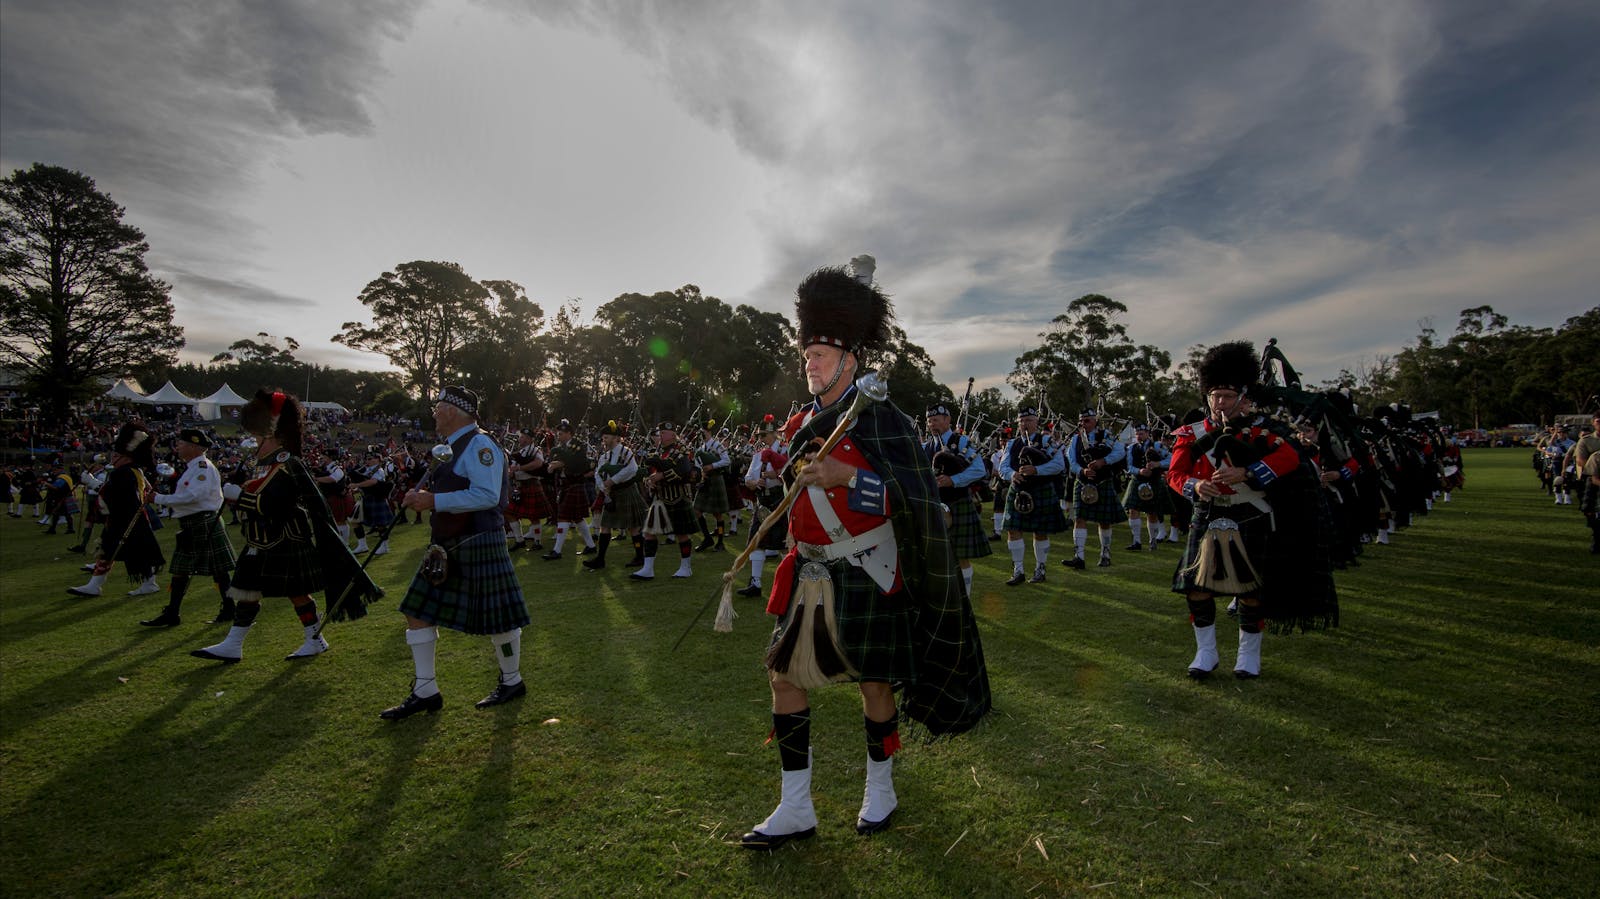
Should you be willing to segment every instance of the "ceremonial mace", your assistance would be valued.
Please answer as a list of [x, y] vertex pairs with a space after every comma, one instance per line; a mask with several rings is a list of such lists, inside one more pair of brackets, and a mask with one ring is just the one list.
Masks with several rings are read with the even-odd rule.
[[[430, 454], [438, 464], [431, 469], [415, 489], [422, 490], [431, 484], [435, 474], [454, 459], [453, 449], [449, 444], [439, 443], [431, 449]], [[335, 617], [334, 613], [345, 602], [356, 583], [356, 579], [352, 577], [336, 600], [329, 604], [327, 611], [313, 636], [319, 636], [325, 628]], [[359, 571], [364, 572], [376, 554], [376, 549], [387, 541], [400, 516], [396, 516], [386, 527], [361, 564]], [[405, 511], [402, 505], [401, 513]]]
[[[733, 581], [767, 533], [787, 512], [798, 498], [802, 485], [797, 478], [790, 486], [779, 504], [763, 521], [742, 552], [723, 576], [722, 583], [699, 609], [689, 625], [672, 647], [675, 651], [712, 603], [720, 597], [720, 604], [714, 623], [714, 630], [721, 633], [731, 632], [733, 619], [737, 616], [733, 606]], [[861, 413], [869, 403], [885, 401], [888, 395], [887, 377], [878, 372], [868, 372], [855, 382], [857, 394], [848, 408], [841, 416], [835, 428], [815, 454], [814, 461], [819, 461], [830, 453], [858, 419]], [[791, 458], [791, 465], [800, 456], [796, 452]]]

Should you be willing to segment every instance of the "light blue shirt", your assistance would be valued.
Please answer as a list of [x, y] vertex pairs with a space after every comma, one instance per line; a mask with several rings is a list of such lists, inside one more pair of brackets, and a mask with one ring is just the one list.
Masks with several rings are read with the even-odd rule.
[[[1082, 441], [1084, 434], [1080, 431], [1072, 437], [1067, 447], [1066, 455], [1072, 474], [1077, 475], [1082, 473], [1083, 467], [1079, 462], [1079, 456], [1083, 455], [1085, 463], [1095, 461], [1087, 457], [1087, 443]], [[1123, 461], [1126, 455], [1126, 447], [1107, 432], [1105, 432], [1105, 442], [1111, 449], [1110, 454], [1105, 458], [1106, 468], [1113, 468]], [[1084, 446], [1080, 452], [1080, 444]]]
[[[1036, 467], [1036, 475], [1043, 477], [1053, 476], [1062, 473], [1066, 467], [1059, 446], [1045, 433], [1038, 445], [1050, 453], [1050, 460]], [[1008, 481], [1016, 473], [1010, 463], [1011, 457], [1010, 446], [1018, 441], [1031, 442], [1029, 438], [1043, 433], [1034, 431], [1034, 434], [1016, 437], [1008, 444], [1000, 466], [1000, 474]]]
[[[453, 472], [469, 480], [470, 486], [462, 490], [435, 494], [435, 511], [451, 513], [460, 513], [499, 508], [500, 494], [507, 466], [503, 450], [487, 433], [479, 433], [468, 442], [466, 450], [452, 461]], [[445, 442], [453, 445], [465, 433], [478, 428], [474, 422], [450, 434]]]

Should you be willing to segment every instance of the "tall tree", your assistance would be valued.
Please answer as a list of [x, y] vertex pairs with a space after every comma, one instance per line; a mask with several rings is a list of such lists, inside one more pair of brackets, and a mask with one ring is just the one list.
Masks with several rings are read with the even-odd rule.
[[1171, 354], [1151, 345], [1135, 345], [1120, 318], [1129, 311], [1123, 303], [1098, 294], [1088, 294], [1069, 302], [1066, 312], [1052, 319], [1050, 329], [1040, 334], [1042, 345], [1019, 356], [1008, 382], [1031, 402], [1038, 402], [1041, 395], [1068, 405], [1057, 411], [1069, 415], [1078, 407], [1095, 404], [1102, 396], [1117, 411], [1129, 412], [1138, 407], [1141, 395], [1149, 395], [1171, 364]]
[[143, 258], [150, 248], [141, 230], [122, 221], [125, 210], [100, 191], [86, 174], [36, 162], [29, 170], [17, 170], [0, 183], [0, 316], [7, 324], [0, 338], [0, 363], [20, 369], [29, 393], [39, 399], [50, 417], [60, 417], [74, 400], [88, 399], [103, 389], [103, 383], [151, 362], [171, 363], [183, 344], [182, 329], [175, 324], [169, 286], [150, 275]]
[[546, 362], [546, 345], [537, 339], [544, 326], [543, 309], [528, 297], [523, 286], [507, 280], [489, 280], [482, 283], [490, 295], [485, 325], [461, 355], [460, 370], [464, 384], [475, 390], [483, 401], [485, 419], [524, 419], [541, 414], [544, 408], [537, 391], [537, 383], [544, 374]]
[[347, 321], [332, 340], [357, 349], [382, 355], [405, 373], [410, 387], [416, 389], [426, 403], [435, 394], [446, 373], [460, 370], [464, 349], [480, 339], [492, 316], [489, 307], [490, 290], [467, 275], [458, 263], [415, 261], [402, 264], [369, 283], [357, 298], [371, 311], [372, 325]]

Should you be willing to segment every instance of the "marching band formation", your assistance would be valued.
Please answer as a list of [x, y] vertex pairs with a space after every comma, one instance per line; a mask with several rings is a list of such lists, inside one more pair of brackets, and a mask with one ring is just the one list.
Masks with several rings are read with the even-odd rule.
[[[531, 622], [512, 552], [558, 562], [573, 548], [585, 573], [605, 570], [613, 542], [626, 541], [628, 581], [655, 581], [659, 552], [677, 548], [672, 578], [693, 579], [695, 555], [715, 558], [742, 542], [750, 564], [726, 590], [765, 600], [776, 626], [765, 658], [782, 779], [781, 804], [741, 840], [748, 848], [769, 849], [813, 834], [809, 691], [841, 680], [859, 684], [865, 719], [867, 782], [855, 828], [864, 835], [886, 828], [898, 805], [891, 776], [902, 716], [934, 735], [963, 733], [989, 712], [989, 685], [972, 604], [975, 560], [1003, 541], [1012, 563], [1006, 589], [1047, 590], [1051, 537], [1072, 528], [1067, 580], [1087, 578], [1089, 529], [1097, 533], [1097, 567], [1111, 567], [1118, 524], [1131, 532], [1124, 551], [1150, 553], [1174, 543], [1171, 590], [1183, 598], [1195, 646], [1187, 676], [1204, 680], [1223, 664], [1216, 633], [1219, 597], [1239, 626], [1233, 673], [1244, 680], [1262, 675], [1262, 635], [1338, 625], [1334, 571], [1357, 564], [1464, 484], [1460, 450], [1452, 436], [1398, 404], [1362, 414], [1346, 391], [1308, 391], [1273, 341], [1260, 353], [1243, 341], [1213, 346], [1199, 366], [1203, 404], [1187, 415], [1116, 420], [1103, 408], [1083, 408], [1067, 432], [1041, 399], [986, 435], [968, 433], [965, 404], [935, 403], [917, 423], [889, 402], [884, 381], [868, 368], [887, 344], [893, 313], [874, 281], [870, 256], [847, 267], [819, 269], [797, 288], [797, 316], [810, 403], [735, 429], [697, 416], [633, 431], [615, 421], [490, 432], [479, 426], [477, 395], [459, 386], [442, 389], [432, 411], [441, 443], [425, 455], [396, 444], [348, 447], [309, 433], [298, 399], [281, 391], [260, 390], [240, 414], [247, 436], [230, 459], [214, 433], [187, 427], [171, 441], [180, 469], [156, 464], [156, 436], [139, 421], [123, 425], [108, 456], [83, 471], [82, 554], [99, 526], [98, 551], [74, 597], [100, 596], [119, 562], [138, 595], [154, 591], [162, 567], [171, 579], [170, 599], [146, 627], [176, 627], [192, 577], [214, 581], [227, 636], [191, 655], [235, 664], [266, 597], [286, 597], [305, 634], [289, 660], [311, 660], [328, 650], [327, 621], [361, 617], [383, 592], [365, 572], [397, 526], [428, 523], [429, 545], [399, 605], [415, 673], [408, 696], [379, 715], [391, 721], [443, 708], [434, 662], [440, 627], [488, 639], [500, 674], [482, 709], [522, 698], [521, 631]], [[1554, 433], [1536, 450], [1534, 467], [1558, 505], [1578, 492], [1592, 529], [1600, 486], [1600, 421], [1578, 442]], [[77, 488], [63, 468], [11, 491], [13, 517], [28, 503], [49, 507], [40, 522], [75, 530]], [[169, 520], [179, 528], [169, 561], [154, 533]], [[222, 518], [230, 513], [242, 529], [238, 552]]]

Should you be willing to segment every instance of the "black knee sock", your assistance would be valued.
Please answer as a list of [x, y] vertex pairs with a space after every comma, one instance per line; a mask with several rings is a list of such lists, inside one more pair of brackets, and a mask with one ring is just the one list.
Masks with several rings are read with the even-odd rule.
[[640, 559], [644, 558], [644, 541], [642, 537], [638, 535], [631, 535], [631, 543], [634, 551], [635, 557]]
[[598, 536], [596, 541], [597, 545], [595, 558], [597, 562], [603, 563], [605, 559], [608, 548], [613, 536], [609, 533], [603, 533]]
[[1215, 597], [1200, 600], [1189, 599], [1187, 602], [1190, 613], [1190, 618], [1194, 627], [1201, 628], [1214, 625], [1216, 617], [1216, 604]]
[[175, 616], [179, 614], [183, 598], [190, 583], [190, 575], [172, 575], [170, 585], [170, 597], [165, 612]]
[[810, 710], [808, 708], [796, 713], [772, 713], [773, 724], [772, 739], [778, 744], [782, 769], [786, 771], [804, 770], [810, 766], [809, 752]]
[[643, 558], [653, 558], [657, 555], [658, 541], [654, 538], [644, 538], [642, 542], [642, 548]]
[[318, 620], [317, 613], [317, 606], [314, 598], [307, 596], [294, 598], [294, 610], [298, 617], [301, 624], [307, 626], [316, 624]]
[[1238, 604], [1239, 619], [1241, 633], [1258, 633], [1262, 630], [1264, 619], [1259, 601], [1252, 598], [1248, 600], [1240, 598]]
[[693, 545], [692, 538], [684, 537], [679, 540], [680, 555], [684, 558], [690, 558], [693, 554]]
[[252, 625], [260, 610], [261, 604], [258, 599], [257, 601], [242, 601], [237, 603], [233, 625], [239, 627], [248, 627]]
[[893, 715], [889, 720], [880, 722], [864, 716], [867, 745], [870, 760], [880, 762], [885, 761], [901, 747], [898, 732], [898, 715]]

